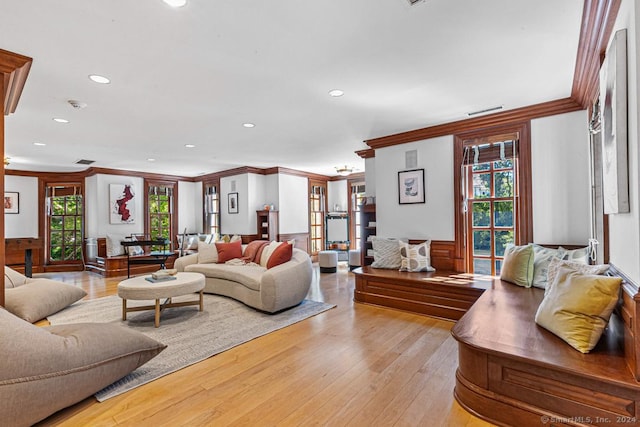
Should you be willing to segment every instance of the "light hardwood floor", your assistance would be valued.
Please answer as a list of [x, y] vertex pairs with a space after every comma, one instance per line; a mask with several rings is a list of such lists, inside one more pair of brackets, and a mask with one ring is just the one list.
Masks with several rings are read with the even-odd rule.
[[[353, 303], [354, 275], [343, 265], [336, 274], [320, 274], [314, 263], [314, 279], [308, 298], [336, 304], [336, 308], [291, 326], [259, 338], [102, 403], [91, 397], [48, 418], [38, 425], [81, 426], [110, 426], [121, 425], [150, 426], [325, 426], [490, 426], [459, 407], [453, 396], [457, 363], [457, 344], [449, 333], [453, 323], [398, 311]], [[61, 273], [42, 275], [82, 286], [92, 299], [114, 294], [119, 278], [103, 279], [93, 273]]]

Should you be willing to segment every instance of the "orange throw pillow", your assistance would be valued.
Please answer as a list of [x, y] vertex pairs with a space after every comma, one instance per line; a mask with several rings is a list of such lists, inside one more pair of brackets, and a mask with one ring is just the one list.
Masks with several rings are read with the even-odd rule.
[[278, 265], [282, 264], [291, 260], [292, 256], [293, 245], [283, 242], [275, 249], [269, 258], [267, 264], [267, 270]]
[[252, 262], [259, 263], [261, 254], [264, 246], [270, 243], [268, 240], [256, 240], [249, 242], [244, 251], [243, 258], [248, 262]]
[[242, 257], [242, 247], [241, 241], [234, 241], [236, 242], [227, 243], [219, 242], [215, 243], [218, 254], [218, 259], [217, 263], [224, 263], [229, 260]]

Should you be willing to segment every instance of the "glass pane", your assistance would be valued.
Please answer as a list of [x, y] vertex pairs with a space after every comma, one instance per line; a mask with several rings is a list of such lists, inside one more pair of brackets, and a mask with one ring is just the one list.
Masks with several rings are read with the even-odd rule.
[[51, 241], [52, 242], [50, 242], [52, 246], [58, 246], [62, 244], [62, 233], [60, 232], [52, 232], [50, 233]]
[[490, 213], [490, 202], [473, 202], [472, 205], [472, 223], [473, 227], [489, 227], [491, 222]]
[[474, 259], [473, 262], [473, 269], [475, 274], [482, 274], [491, 275], [491, 260], [489, 259]]
[[51, 247], [50, 250], [50, 259], [54, 261], [58, 261], [62, 260], [62, 248], [60, 247]]
[[74, 230], [76, 221], [74, 220], [77, 219], [73, 216], [68, 216], [64, 218], [64, 229], [67, 230]]
[[495, 241], [495, 256], [504, 257], [504, 252], [506, 245], [510, 243], [514, 244], [514, 234], [512, 229], [507, 231], [494, 231]]
[[77, 231], [82, 229], [82, 217], [79, 216], [75, 217], [76, 221], [75, 227]]
[[499, 275], [501, 271], [502, 261], [503, 260], [496, 260], [495, 263], [495, 275]]
[[50, 218], [50, 229], [53, 230], [62, 230], [63, 219], [64, 218], [59, 216], [55, 216]]
[[66, 198], [66, 214], [69, 215], [75, 215], [76, 213], [76, 203], [75, 198], [71, 197], [67, 197], [69, 198]]
[[64, 244], [67, 245], [72, 246], [75, 242], [75, 232], [71, 231], [65, 231], [64, 234]]
[[153, 231], [158, 229], [159, 227], [159, 220], [157, 216], [152, 216], [150, 219], [150, 229]]
[[64, 259], [67, 260], [71, 260], [75, 259], [75, 249], [72, 245], [72, 247], [66, 247], [64, 250]]
[[52, 198], [52, 214], [55, 215], [64, 215], [65, 211], [64, 210], [64, 200], [63, 198], [55, 197], [57, 198]]
[[491, 253], [491, 231], [487, 230], [485, 231], [481, 231], [473, 230], [473, 251], [474, 255], [485, 255], [489, 256]]
[[487, 198], [491, 196], [490, 183], [490, 173], [484, 173], [480, 174], [473, 174], [473, 198], [478, 199]]
[[475, 171], [482, 171], [489, 170], [490, 168], [490, 163], [478, 163], [480, 164], [475, 164], [472, 166], [472, 170]]
[[159, 206], [159, 211], [163, 213], [168, 213], [169, 211], [169, 201], [167, 200], [161, 200]]
[[514, 193], [514, 186], [513, 171], [504, 171], [500, 172], [494, 172], [494, 181], [495, 197], [513, 197]]
[[514, 221], [513, 208], [514, 210], [513, 201], [499, 201], [494, 203], [494, 221], [495, 227], [513, 227]]
[[507, 159], [503, 161], [498, 161], [494, 162], [494, 168], [497, 169], [511, 169], [513, 166], [513, 161], [508, 159]]

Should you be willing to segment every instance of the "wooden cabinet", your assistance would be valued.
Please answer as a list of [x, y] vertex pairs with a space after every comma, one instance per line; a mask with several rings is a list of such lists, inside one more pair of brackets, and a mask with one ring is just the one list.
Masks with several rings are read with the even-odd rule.
[[361, 206], [360, 220], [361, 234], [360, 232], [361, 242], [360, 246], [361, 250], [361, 262], [362, 266], [369, 265], [373, 263], [373, 248], [371, 240], [371, 237], [376, 235], [376, 208], [375, 204], [366, 204]]
[[256, 212], [257, 220], [257, 231], [258, 239], [263, 240], [269, 240], [271, 241], [278, 240], [279, 229], [278, 220], [278, 212], [273, 210], [259, 210]]

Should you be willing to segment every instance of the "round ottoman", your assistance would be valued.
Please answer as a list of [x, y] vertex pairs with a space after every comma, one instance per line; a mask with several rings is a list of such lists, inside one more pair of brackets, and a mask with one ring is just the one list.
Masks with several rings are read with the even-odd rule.
[[361, 254], [360, 250], [349, 250], [349, 255], [348, 257], [349, 267], [351, 271], [357, 267], [361, 266]]
[[318, 254], [318, 258], [320, 270], [321, 273], [334, 273], [337, 271], [338, 255], [337, 251], [320, 251]]

